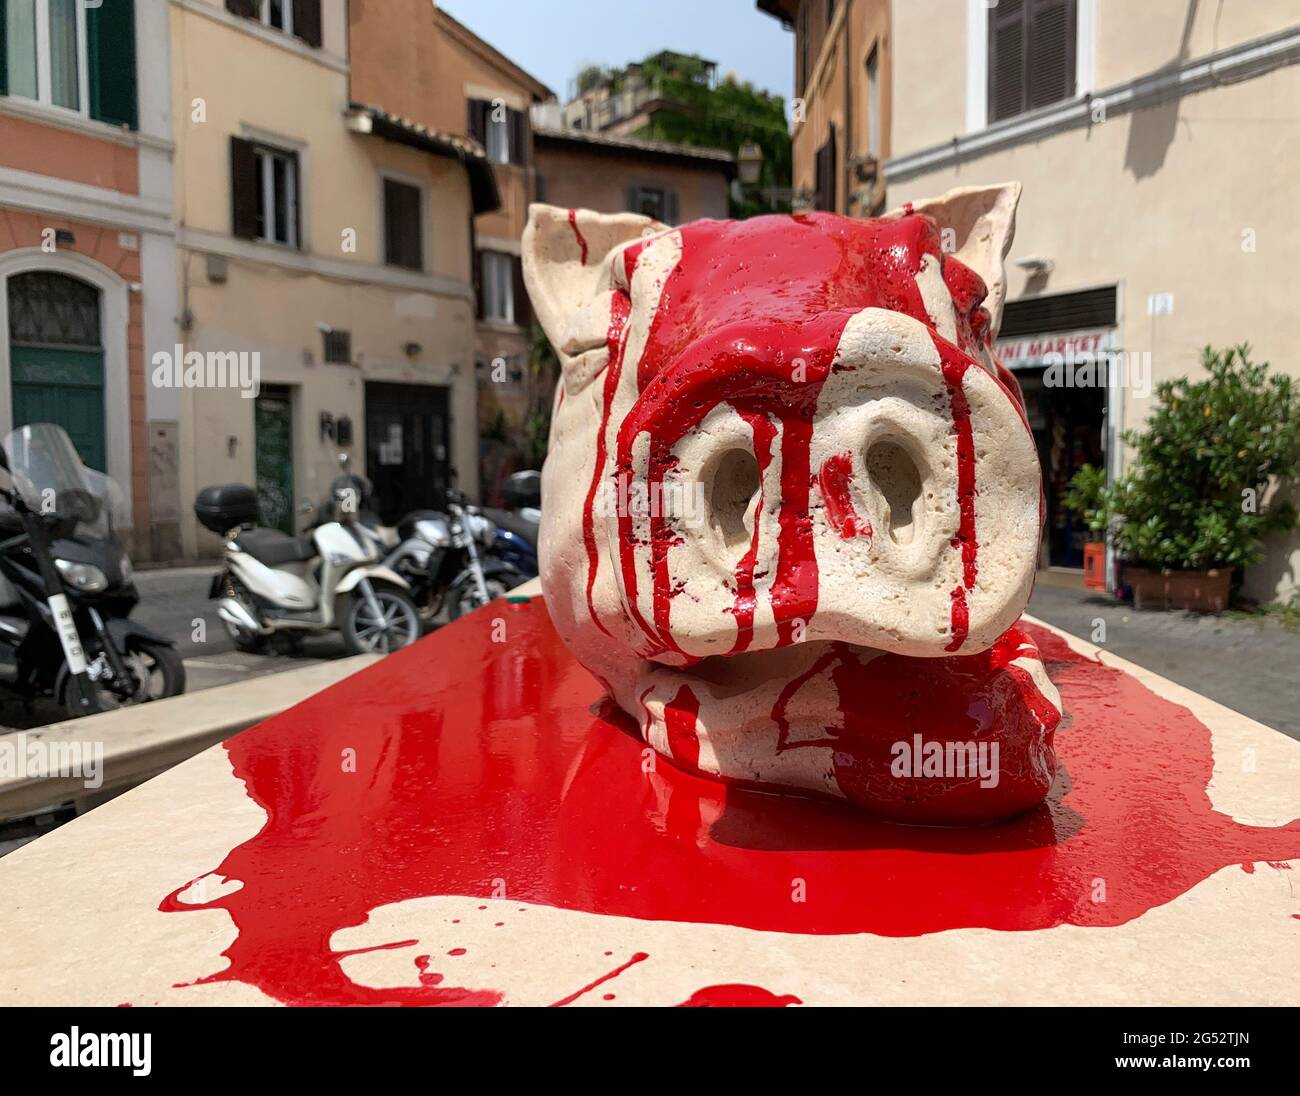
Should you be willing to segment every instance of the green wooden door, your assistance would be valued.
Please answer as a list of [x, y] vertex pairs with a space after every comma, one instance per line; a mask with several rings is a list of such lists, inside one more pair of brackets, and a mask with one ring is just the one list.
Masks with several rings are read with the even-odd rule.
[[88, 283], [56, 271], [34, 269], [7, 278], [8, 332], [10, 342], [12, 414], [13, 428], [47, 421], [64, 427], [86, 465], [106, 472], [105, 365], [99, 290]]
[[11, 350], [12, 416], [13, 427], [42, 422], [54, 423], [65, 428], [85, 465], [101, 471], [107, 471], [104, 411], [104, 351], [13, 345]]
[[288, 389], [267, 386], [261, 391], [255, 401], [256, 484], [261, 524], [291, 534], [295, 533], [293, 454], [291, 400]]

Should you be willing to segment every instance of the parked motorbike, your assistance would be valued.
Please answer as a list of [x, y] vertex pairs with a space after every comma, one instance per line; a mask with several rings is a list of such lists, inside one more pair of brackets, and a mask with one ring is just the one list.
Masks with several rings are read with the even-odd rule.
[[497, 529], [497, 536], [489, 551], [492, 556], [510, 565], [527, 579], [536, 577], [539, 572], [537, 549], [540, 518], [540, 473], [531, 470], [514, 473], [506, 479], [503, 492], [506, 509], [484, 509], [482, 513], [493, 522]]
[[383, 565], [406, 579], [422, 619], [430, 623], [444, 607], [452, 620], [485, 604], [527, 580], [530, 574], [510, 560], [489, 554], [502, 535], [495, 523], [454, 489], [446, 492], [447, 512], [425, 509], [408, 512], [395, 526], [385, 526], [371, 508], [371, 481], [354, 473], [346, 473], [335, 480], [331, 490], [332, 501], [321, 508], [324, 518], [335, 518], [342, 509], [354, 511], [358, 533], [370, 541], [383, 558]]
[[129, 557], [113, 529], [114, 511], [120, 509], [120, 492], [111, 478], [85, 468], [63, 428], [49, 423], [21, 426], [0, 442], [0, 466], [9, 471], [13, 488], [0, 490], [10, 508], [0, 519], [0, 650], [14, 673], [5, 686], [25, 699], [46, 695], [55, 698], [72, 717], [179, 695], [186, 687], [185, 667], [173, 642], [128, 618], [139, 599]]
[[294, 639], [339, 629], [351, 653], [388, 653], [413, 643], [421, 634], [419, 616], [408, 581], [382, 562], [378, 546], [360, 529], [351, 497], [341, 487], [331, 496], [335, 520], [319, 521], [306, 537], [292, 537], [278, 530], [255, 526], [258, 510], [256, 492], [244, 484], [205, 487], [196, 497], [195, 512], [202, 525], [226, 538], [224, 568], [213, 582], [209, 595], [218, 600], [218, 615], [240, 650], [260, 650], [267, 638], [280, 633]]

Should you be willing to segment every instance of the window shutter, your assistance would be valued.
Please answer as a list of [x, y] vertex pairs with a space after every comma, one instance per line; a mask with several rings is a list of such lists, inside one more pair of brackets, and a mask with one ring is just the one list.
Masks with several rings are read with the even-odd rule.
[[225, 0], [226, 9], [236, 16], [252, 19], [257, 18], [258, 14], [257, 7], [257, 0]]
[[89, 87], [89, 114], [94, 119], [136, 130], [138, 126], [134, 8], [134, 0], [104, 0], [100, 7], [86, 9], [88, 83]]
[[1027, 60], [1027, 0], [1004, 0], [990, 10], [988, 42], [988, 121], [994, 122], [1023, 112], [1026, 108], [1025, 88]]
[[293, 34], [314, 48], [320, 48], [322, 44], [322, 31], [321, 0], [293, 0]]
[[816, 206], [821, 211], [834, 212], [836, 208], [836, 150], [834, 125], [829, 126], [826, 141], [816, 154], [815, 168]]
[[1032, 109], [1073, 97], [1075, 88], [1076, 23], [1074, 13], [1074, 0], [1033, 0], [1028, 27], [1027, 109]]
[[473, 256], [473, 279], [476, 309], [476, 318], [480, 320], [484, 319], [485, 315], [483, 284], [483, 251], [475, 250]]
[[627, 188], [626, 197], [626, 210], [630, 212], [640, 213], [639, 187], [632, 185]]
[[412, 270], [423, 269], [422, 224], [421, 208], [422, 192], [418, 187], [387, 179], [384, 182], [385, 208], [385, 234], [386, 262]]
[[529, 117], [526, 111], [510, 110], [510, 138], [511, 144], [510, 159], [511, 163], [526, 167], [529, 162], [529, 149], [528, 145], [529, 131]]
[[520, 326], [529, 326], [532, 321], [532, 314], [531, 305], [524, 282], [521, 257], [511, 256], [512, 267], [514, 318], [514, 322]]
[[5, 10], [5, 0], [0, 0], [0, 96], [8, 94], [7, 65], [7, 42], [6, 38], [7, 26], [7, 14]]
[[468, 136], [481, 144], [486, 146], [486, 127], [488, 103], [482, 100], [470, 99], [467, 103], [467, 126]]
[[676, 191], [671, 189], [665, 189], [665, 219], [667, 224], [671, 226], [676, 226], [679, 222], [678, 196]]
[[231, 141], [232, 231], [233, 236], [244, 239], [256, 239], [258, 235], [258, 169], [256, 147], [252, 142], [232, 136]]

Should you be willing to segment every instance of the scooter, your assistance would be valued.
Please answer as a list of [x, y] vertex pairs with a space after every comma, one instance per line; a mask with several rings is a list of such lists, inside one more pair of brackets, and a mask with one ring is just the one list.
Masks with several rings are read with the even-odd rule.
[[0, 495], [11, 507], [0, 518], [0, 654], [14, 676], [4, 684], [27, 701], [38, 696], [53, 696], [72, 718], [181, 694], [186, 685], [184, 662], [172, 641], [128, 618], [140, 596], [132, 580], [131, 562], [112, 526], [121, 494], [111, 479], [84, 467], [65, 430], [55, 424], [34, 424], [18, 428], [0, 443], [0, 466], [11, 473], [13, 489], [0, 489]]
[[332, 504], [338, 519], [319, 523], [302, 539], [255, 525], [258, 511], [256, 492], [244, 484], [230, 484], [204, 488], [195, 499], [195, 512], [201, 524], [225, 538], [224, 568], [213, 580], [209, 595], [218, 601], [217, 612], [238, 649], [250, 651], [260, 650], [271, 635], [283, 634], [294, 640], [339, 629], [349, 652], [386, 654], [414, 643], [421, 633], [419, 615], [407, 580], [380, 561], [380, 553], [373, 541], [358, 529], [355, 491], [343, 487], [333, 493]]
[[[455, 490], [447, 491], [447, 512], [417, 510], [409, 512], [394, 527], [383, 525], [370, 507], [371, 481], [354, 473], [345, 473], [333, 482], [332, 497], [347, 499], [356, 514], [356, 531], [371, 542], [383, 558], [383, 564], [404, 578], [410, 586], [412, 596], [423, 620], [430, 623], [445, 606], [450, 620], [484, 605], [532, 576], [509, 560], [491, 555], [502, 534], [496, 524]], [[323, 518], [335, 517], [340, 505], [332, 501], [321, 508]]]

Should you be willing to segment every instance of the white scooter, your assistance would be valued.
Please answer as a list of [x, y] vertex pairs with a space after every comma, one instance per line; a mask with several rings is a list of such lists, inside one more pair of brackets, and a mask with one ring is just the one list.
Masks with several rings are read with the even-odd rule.
[[350, 652], [385, 654], [413, 643], [421, 634], [420, 620], [406, 580], [382, 563], [374, 542], [355, 528], [356, 499], [346, 492], [334, 500], [338, 520], [317, 524], [308, 537], [296, 538], [274, 529], [256, 527], [257, 493], [245, 484], [205, 487], [196, 498], [195, 513], [202, 525], [226, 538], [225, 568], [213, 581], [209, 596], [219, 599], [217, 611], [238, 649], [251, 651], [260, 649], [271, 635], [279, 633], [295, 638], [339, 629]]

